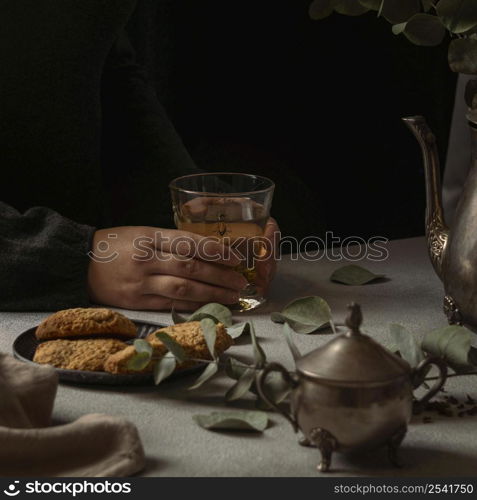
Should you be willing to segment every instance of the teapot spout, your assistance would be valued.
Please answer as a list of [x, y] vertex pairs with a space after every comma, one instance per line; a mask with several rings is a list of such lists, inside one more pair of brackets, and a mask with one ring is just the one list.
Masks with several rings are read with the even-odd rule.
[[429, 254], [433, 266], [438, 276], [442, 281], [443, 273], [443, 266], [446, 256], [446, 252], [448, 247], [449, 229], [445, 222], [443, 211], [441, 193], [440, 171], [439, 160], [435, 136], [430, 129], [423, 116], [403, 117], [405, 123], [415, 136], [422, 150], [424, 163], [426, 184], [426, 234]]

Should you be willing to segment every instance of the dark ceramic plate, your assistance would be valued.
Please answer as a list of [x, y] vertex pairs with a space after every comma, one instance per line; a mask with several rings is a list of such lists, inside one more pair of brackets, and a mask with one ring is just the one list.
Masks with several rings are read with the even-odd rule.
[[[60, 381], [78, 384], [107, 385], [131, 385], [148, 384], [153, 383], [153, 379], [152, 374], [113, 374], [105, 372], [99, 372], [76, 370], [57, 369]], [[15, 340], [13, 344], [13, 353], [16, 358], [24, 362], [31, 364], [38, 364], [33, 362], [34, 353], [39, 343], [35, 335], [36, 327], [33, 327], [20, 334]], [[164, 324], [154, 323], [137, 320], [132, 320], [137, 327], [138, 331], [137, 338], [143, 338], [154, 331], [165, 326]], [[170, 379], [195, 372], [200, 369], [200, 365], [179, 371], [168, 378]]]

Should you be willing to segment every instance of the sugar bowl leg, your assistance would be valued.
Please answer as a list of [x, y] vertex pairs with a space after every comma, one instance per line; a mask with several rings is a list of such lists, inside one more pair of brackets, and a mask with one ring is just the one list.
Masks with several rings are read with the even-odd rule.
[[402, 442], [406, 434], [407, 430], [407, 426], [401, 426], [393, 435], [388, 442], [388, 456], [391, 464], [397, 467], [401, 467], [402, 466], [398, 459], [397, 455], [398, 449]]
[[321, 461], [317, 468], [320, 472], [327, 472], [329, 469], [331, 464], [332, 454], [338, 447], [338, 443], [335, 437], [331, 433], [324, 429], [320, 428], [315, 428], [310, 431], [310, 436], [309, 440], [310, 444], [314, 445], [320, 450], [321, 456]]

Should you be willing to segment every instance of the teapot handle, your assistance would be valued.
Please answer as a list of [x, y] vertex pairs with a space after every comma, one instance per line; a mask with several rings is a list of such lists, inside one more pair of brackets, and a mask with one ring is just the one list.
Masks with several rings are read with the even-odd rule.
[[298, 384], [296, 380], [292, 378], [290, 374], [280, 363], [272, 362], [267, 365], [259, 375], [256, 382], [258, 392], [261, 398], [270, 406], [285, 417], [291, 424], [295, 432], [297, 432], [299, 427], [297, 422], [293, 415], [282, 408], [267, 395], [264, 390], [266, 378], [270, 372], [277, 371], [282, 374], [286, 382], [288, 382], [292, 388], [295, 388]]
[[430, 365], [435, 365], [439, 370], [439, 378], [423, 397], [416, 401], [415, 413], [418, 413], [422, 410], [424, 406], [443, 386], [447, 378], [447, 366], [443, 358], [433, 357], [424, 359], [416, 368], [413, 375], [414, 382], [414, 388], [419, 387], [424, 382], [424, 378]]

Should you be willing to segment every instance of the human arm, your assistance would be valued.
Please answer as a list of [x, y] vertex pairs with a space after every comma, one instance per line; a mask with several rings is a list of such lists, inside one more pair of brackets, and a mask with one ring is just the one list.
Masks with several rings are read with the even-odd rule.
[[89, 301], [86, 284], [87, 271], [89, 263], [88, 254], [95, 230], [93, 227], [78, 224], [49, 209], [42, 207], [31, 208], [22, 214], [7, 204], [0, 201], [0, 309], [4, 311], [51, 310], [89, 305]]
[[121, 32], [107, 58], [103, 74], [101, 94], [103, 121], [102, 152], [102, 167], [106, 191], [111, 193], [111, 225], [143, 225], [167, 227], [172, 226], [171, 203], [168, 187], [169, 182], [176, 177], [199, 172], [159, 100], [142, 67], [137, 64], [135, 53], [125, 33]]

